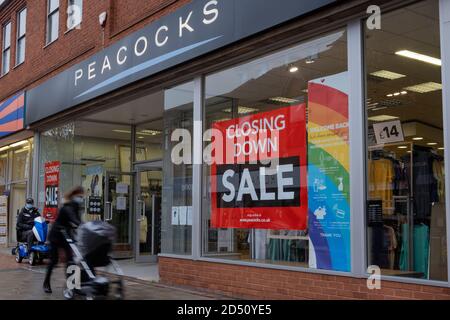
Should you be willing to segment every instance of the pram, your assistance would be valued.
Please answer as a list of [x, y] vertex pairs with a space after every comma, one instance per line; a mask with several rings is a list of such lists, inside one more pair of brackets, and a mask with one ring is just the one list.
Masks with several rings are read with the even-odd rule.
[[[77, 230], [76, 243], [67, 232], [62, 231], [73, 252], [75, 267], [71, 269], [76, 278], [69, 276], [64, 293], [64, 299], [73, 299], [76, 293], [87, 298], [87, 300], [92, 300], [98, 298], [106, 298], [110, 291], [112, 285], [116, 285], [115, 291], [114, 295], [116, 299], [123, 299], [123, 273], [117, 262], [112, 259], [110, 255], [116, 236], [116, 231], [114, 227], [107, 223], [102, 221], [92, 221], [81, 225]], [[117, 276], [117, 280], [111, 281], [105, 277], [96, 275], [95, 268], [100, 267], [108, 267], [112, 266]]]

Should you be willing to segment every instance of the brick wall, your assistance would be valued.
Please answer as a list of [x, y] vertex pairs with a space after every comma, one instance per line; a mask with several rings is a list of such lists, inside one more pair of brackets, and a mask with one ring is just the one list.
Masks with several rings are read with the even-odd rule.
[[[81, 28], [67, 32], [67, 0], [60, 0], [60, 12], [59, 35], [58, 40], [47, 46], [45, 42], [47, 11], [47, 0], [14, 0], [0, 12], [0, 27], [8, 21], [12, 21], [11, 70], [8, 74], [0, 78], [0, 102], [18, 91], [30, 89], [77, 63], [82, 61], [135, 31], [186, 4], [192, 0], [83, 0], [83, 12]], [[16, 14], [23, 6], [27, 6], [26, 57], [24, 63], [14, 68], [16, 45]], [[105, 11], [109, 14], [104, 33], [98, 21], [99, 14]], [[0, 30], [0, 45], [2, 42], [2, 34]]]
[[292, 271], [286, 271], [252, 267], [215, 263], [160, 257], [159, 262], [160, 279], [162, 283], [207, 289], [209, 291], [234, 297], [252, 299], [439, 299], [450, 300], [450, 288], [446, 288], [402, 283], [390, 281], [383, 281], [381, 290], [368, 290], [366, 284], [366, 279], [360, 279], [348, 277], [324, 275]]

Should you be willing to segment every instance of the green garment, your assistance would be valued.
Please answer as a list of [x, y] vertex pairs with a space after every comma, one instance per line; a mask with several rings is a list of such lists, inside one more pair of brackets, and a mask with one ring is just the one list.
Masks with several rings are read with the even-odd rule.
[[[423, 273], [424, 278], [428, 279], [429, 250], [429, 227], [423, 224], [419, 224], [421, 225], [414, 226], [413, 239], [413, 252], [414, 256], [413, 271], [419, 272]], [[400, 256], [400, 269], [404, 271], [408, 271], [409, 245], [409, 231], [408, 224], [402, 224], [402, 244]]]

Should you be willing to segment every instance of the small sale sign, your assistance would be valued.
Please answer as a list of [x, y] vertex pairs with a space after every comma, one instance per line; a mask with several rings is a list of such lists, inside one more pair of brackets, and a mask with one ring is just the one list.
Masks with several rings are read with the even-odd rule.
[[54, 221], [56, 219], [57, 215], [59, 200], [59, 191], [60, 169], [60, 161], [54, 161], [45, 163], [45, 176], [44, 180], [45, 186], [45, 199], [44, 210], [43, 214], [46, 219], [50, 221]]
[[213, 124], [211, 176], [211, 194], [212, 226], [216, 228], [246, 228], [269, 229], [302, 230], [306, 229], [307, 223], [307, 198], [306, 117], [305, 104], [301, 104], [230, 120], [217, 122]]

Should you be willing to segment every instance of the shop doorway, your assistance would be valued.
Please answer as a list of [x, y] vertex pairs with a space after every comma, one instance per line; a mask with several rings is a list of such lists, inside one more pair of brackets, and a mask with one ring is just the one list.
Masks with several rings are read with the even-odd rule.
[[107, 172], [105, 178], [104, 215], [103, 217], [105, 221], [111, 224], [116, 228], [117, 234], [117, 238], [113, 250], [113, 257], [117, 259], [133, 258], [132, 231], [132, 196], [133, 192], [132, 188], [134, 180], [134, 173], [121, 173]]
[[157, 262], [157, 256], [161, 251], [161, 233], [162, 183], [163, 179], [162, 164], [161, 160], [155, 162], [151, 162], [139, 164], [135, 166], [136, 178], [135, 196], [136, 201], [135, 212], [135, 252], [136, 262]]
[[10, 196], [10, 211], [11, 209], [9, 228], [9, 243], [15, 245], [17, 242], [17, 236], [16, 229], [17, 217], [20, 210], [21, 210], [25, 203], [27, 192], [27, 184], [25, 181], [20, 183], [15, 183], [11, 185]]

